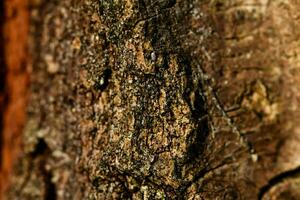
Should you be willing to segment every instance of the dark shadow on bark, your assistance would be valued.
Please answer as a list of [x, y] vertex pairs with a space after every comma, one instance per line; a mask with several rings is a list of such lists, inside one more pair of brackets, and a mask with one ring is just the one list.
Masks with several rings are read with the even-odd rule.
[[39, 165], [38, 167], [43, 178], [44, 184], [45, 184], [44, 193], [44, 199], [47, 200], [56, 200], [57, 198], [56, 186], [55, 185], [51, 180], [53, 176], [52, 172], [51, 170], [47, 170], [46, 167], [47, 158], [48, 158], [51, 151], [47, 144], [43, 139], [39, 139], [34, 151], [31, 153], [30, 154], [31, 160], [38, 159], [36, 158], [40, 157], [40, 160], [38, 164]]
[[269, 180], [269, 181], [265, 186], [261, 188], [259, 192], [258, 197], [259, 200], [263, 200], [263, 197], [275, 186], [280, 183], [289, 178], [295, 177], [300, 174], [300, 167], [296, 167], [298, 168], [287, 171], [283, 172]]

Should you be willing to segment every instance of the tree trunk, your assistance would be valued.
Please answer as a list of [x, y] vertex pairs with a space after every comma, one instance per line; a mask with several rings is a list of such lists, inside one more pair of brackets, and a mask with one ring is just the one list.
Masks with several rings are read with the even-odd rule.
[[25, 120], [26, 112], [26, 105], [28, 81], [28, 73], [26, 70], [28, 58], [27, 57], [28, 22], [29, 13], [26, 0], [9, 0], [9, 1], [0, 1], [0, 82], [0, 199], [2, 199], [9, 182], [8, 178], [11, 173], [13, 167], [13, 163], [20, 149], [20, 145], [21, 135]]
[[227, 199], [300, 199], [300, 118], [299, 114], [300, 96], [300, 54], [299, 44], [300, 28], [298, 12], [300, 1], [296, 0], [176, 0], [49, 0], [31, 0], [29, 5], [30, 15], [28, 47], [30, 54], [27, 60], [31, 83], [26, 122], [22, 137], [22, 151], [15, 165], [9, 190], [5, 193], [8, 199]]

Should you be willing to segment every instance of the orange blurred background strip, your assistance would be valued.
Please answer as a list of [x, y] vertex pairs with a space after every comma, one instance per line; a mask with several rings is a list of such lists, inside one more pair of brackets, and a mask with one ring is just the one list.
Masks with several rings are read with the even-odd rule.
[[1, 157], [0, 180], [0, 199], [4, 199], [5, 191], [7, 189], [9, 182], [9, 176], [12, 171], [13, 163], [20, 151], [21, 137], [22, 130], [25, 122], [26, 110], [26, 105], [28, 82], [28, 76], [27, 67], [28, 63], [27, 48], [27, 44], [29, 25], [29, 19], [28, 0], [4, 0], [3, 8], [4, 10], [4, 16], [2, 30], [2, 42], [1, 46], [3, 54], [4, 60], [1, 64], [2, 74], [6, 78], [2, 81], [4, 85], [3, 91], [0, 95], [2, 114], [1, 112], [2, 126], [0, 131], [1, 137]]

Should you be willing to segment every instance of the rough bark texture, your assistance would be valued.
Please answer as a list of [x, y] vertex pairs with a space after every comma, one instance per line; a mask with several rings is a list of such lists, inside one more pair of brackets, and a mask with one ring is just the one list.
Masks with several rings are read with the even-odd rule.
[[23, 152], [16, 166], [8, 199], [224, 199], [299, 199], [300, 184], [299, 173], [300, 160], [299, 99], [299, 40], [300, 28], [298, 10], [300, 2], [296, 0], [176, 0], [64, 0], [38, 1], [31, 1], [31, 18], [29, 46], [32, 58], [30, 100], [28, 107], [28, 119], [23, 137]]

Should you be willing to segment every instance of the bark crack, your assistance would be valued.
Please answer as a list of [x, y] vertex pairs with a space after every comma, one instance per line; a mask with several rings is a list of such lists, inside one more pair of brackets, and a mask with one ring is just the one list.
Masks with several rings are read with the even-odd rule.
[[[19, 190], [20, 195], [30, 180], [32, 176], [32, 173], [39, 173], [41, 174], [42, 180], [44, 184], [44, 189], [43, 196], [45, 200], [56, 200], [57, 198], [57, 193], [55, 184], [51, 180], [53, 176], [51, 170], [47, 169], [46, 164], [47, 166], [47, 160], [50, 154], [50, 150], [47, 144], [44, 140], [45, 139], [38, 139], [37, 143], [34, 150], [28, 154], [28, 160], [29, 164], [28, 165], [28, 169], [26, 169], [26, 174], [23, 182]], [[34, 168], [35, 169], [36, 167], [36, 172], [35, 172]]]
[[263, 200], [264, 196], [274, 187], [278, 184], [289, 178], [291, 178], [295, 176], [300, 174], [300, 166], [297, 167], [297, 168], [286, 171], [283, 172], [277, 175], [270, 179], [266, 185], [260, 188], [260, 190], [258, 194], [258, 198], [259, 200]]

